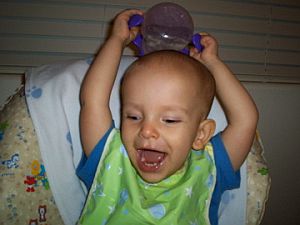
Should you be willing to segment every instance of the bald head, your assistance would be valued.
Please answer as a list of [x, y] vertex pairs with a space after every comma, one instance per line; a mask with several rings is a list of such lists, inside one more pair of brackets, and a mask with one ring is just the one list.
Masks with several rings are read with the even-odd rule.
[[[176, 51], [165, 50], [161, 51], [153, 52], [142, 57], [137, 60], [129, 67], [125, 73], [122, 85], [122, 95], [126, 94], [123, 89], [128, 80], [139, 78], [141, 86], [143, 82], [147, 82], [147, 78], [160, 79], [164, 82], [166, 86], [171, 82], [179, 79], [182, 84], [186, 86], [189, 92], [191, 92], [190, 97], [195, 99], [195, 108], [201, 108], [201, 113], [203, 117], [206, 117], [209, 112], [215, 93], [215, 83], [211, 73], [207, 70], [205, 66], [193, 58]], [[159, 78], [154, 76], [159, 73]]]

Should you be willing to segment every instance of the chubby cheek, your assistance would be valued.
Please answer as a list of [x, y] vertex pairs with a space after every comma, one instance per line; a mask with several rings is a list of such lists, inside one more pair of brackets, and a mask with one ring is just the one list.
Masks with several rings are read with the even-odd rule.
[[172, 153], [170, 157], [171, 163], [171, 164], [175, 166], [173, 166], [175, 171], [182, 168], [189, 154], [191, 148], [187, 146], [182, 146], [179, 148], [175, 149], [173, 153]]
[[191, 133], [190, 135], [184, 135], [182, 134], [181, 136], [173, 139], [172, 148], [172, 152], [170, 157], [172, 162], [176, 165], [178, 169], [183, 166], [184, 163], [190, 152], [191, 151], [194, 140], [195, 139], [191, 137]]
[[121, 135], [122, 141], [124, 145], [131, 160], [136, 158], [136, 152], [134, 148], [134, 131], [130, 131], [132, 130], [125, 128], [127, 127], [122, 127], [121, 130]]
[[191, 132], [191, 130], [189, 130], [185, 129], [180, 132], [169, 132], [168, 135], [169, 136], [168, 139], [170, 140], [170, 144], [174, 145], [173, 146], [173, 149], [180, 149], [181, 154], [184, 154], [189, 151], [192, 147], [194, 141], [196, 137], [196, 133], [195, 132]]
[[131, 126], [127, 126], [125, 122], [123, 125], [122, 123], [121, 130], [121, 135], [123, 143], [127, 146], [126, 147], [130, 145], [133, 145], [134, 138], [136, 134], [134, 133], [136, 133], [135, 128], [134, 130]]

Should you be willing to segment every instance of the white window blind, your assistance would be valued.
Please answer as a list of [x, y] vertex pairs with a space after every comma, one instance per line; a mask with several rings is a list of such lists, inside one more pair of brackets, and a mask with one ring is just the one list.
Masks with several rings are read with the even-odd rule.
[[[220, 46], [220, 56], [232, 69], [241, 81], [249, 81], [300, 83], [300, 1], [290, 0], [263, 0], [259, 1], [233, 0], [179, 0], [173, 1], [187, 8], [194, 19], [195, 31], [205, 31], [210, 33], [218, 39]], [[97, 51], [107, 34], [109, 23], [116, 13], [123, 9], [135, 7], [145, 10], [151, 6], [162, 1], [152, 0], [143, 0], [139, 1], [131, 0], [55, 0], [41, 1], [29, 0], [25, 1], [17, 0], [0, 1], [0, 74], [14, 74], [23, 73], [29, 68], [44, 64], [63, 60], [90, 57]], [[125, 54], [132, 54], [132, 50], [126, 49]]]

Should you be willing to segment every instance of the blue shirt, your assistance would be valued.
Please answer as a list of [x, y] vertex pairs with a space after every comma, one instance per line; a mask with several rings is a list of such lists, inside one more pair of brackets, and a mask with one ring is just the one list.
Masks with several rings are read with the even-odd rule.
[[[218, 210], [222, 195], [226, 190], [229, 190], [240, 187], [240, 172], [234, 170], [224, 145], [220, 133], [219, 133], [210, 140], [213, 146], [217, 172], [215, 189], [213, 193], [209, 211], [209, 218], [212, 225], [218, 225]], [[76, 170], [78, 176], [85, 184], [88, 190], [89, 190], [93, 182], [94, 176], [103, 151], [105, 144], [110, 133], [114, 126], [112, 126], [105, 134], [95, 147], [92, 152], [88, 158], [83, 154], [82, 158]]]

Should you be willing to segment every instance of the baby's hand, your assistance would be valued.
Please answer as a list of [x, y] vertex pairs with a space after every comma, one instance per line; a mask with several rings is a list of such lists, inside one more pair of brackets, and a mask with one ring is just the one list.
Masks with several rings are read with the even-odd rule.
[[125, 10], [121, 12], [115, 17], [113, 25], [112, 32], [110, 38], [116, 38], [125, 46], [131, 42], [136, 36], [139, 30], [139, 28], [138, 27], [134, 27], [130, 29], [129, 30], [128, 23], [128, 22], [131, 17], [132, 16], [136, 14], [143, 15], [143, 12], [140, 10], [134, 9], [130, 9], [132, 10]]
[[212, 65], [213, 67], [214, 62], [219, 61], [218, 54], [218, 44], [215, 38], [210, 35], [206, 33], [200, 33], [201, 35], [201, 43], [204, 48], [202, 52], [199, 52], [196, 48], [192, 48], [190, 51], [190, 56], [194, 58], [202, 63], [207, 67], [210, 68]]

